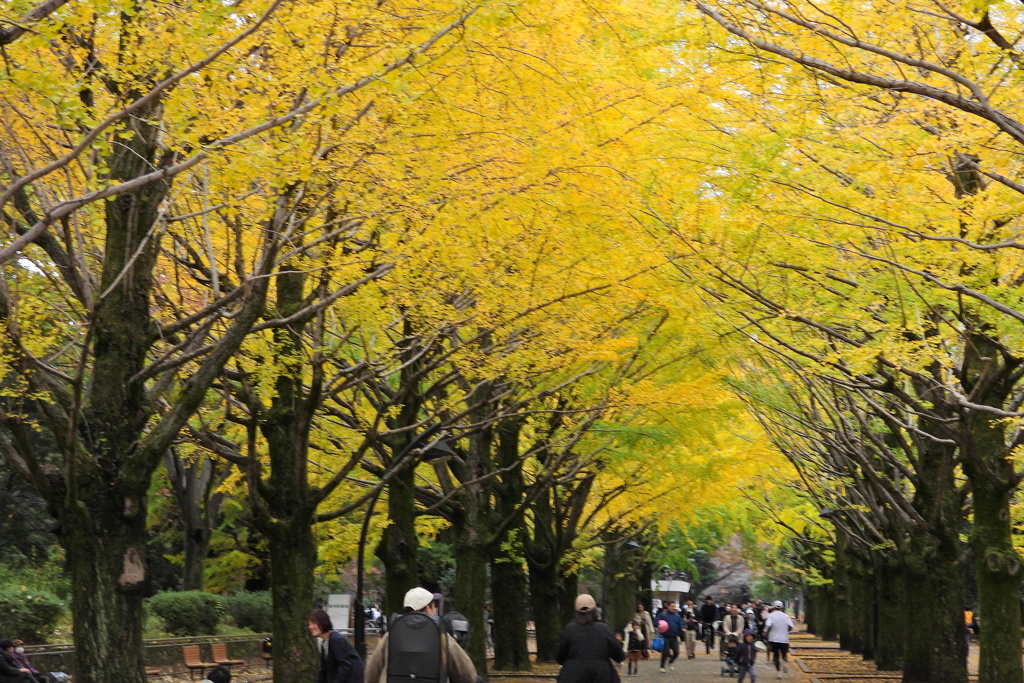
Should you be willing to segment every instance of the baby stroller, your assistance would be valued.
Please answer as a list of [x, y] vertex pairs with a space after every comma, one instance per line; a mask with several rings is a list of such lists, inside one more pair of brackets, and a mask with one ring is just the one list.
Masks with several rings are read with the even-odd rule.
[[738, 676], [739, 672], [739, 667], [736, 661], [737, 649], [737, 640], [731, 635], [727, 643], [722, 649], [720, 655], [722, 660], [721, 675], [723, 677], [727, 676], [731, 677]]

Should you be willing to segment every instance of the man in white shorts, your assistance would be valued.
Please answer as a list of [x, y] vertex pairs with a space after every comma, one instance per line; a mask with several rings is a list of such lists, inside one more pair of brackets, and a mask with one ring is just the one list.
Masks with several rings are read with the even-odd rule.
[[770, 653], [773, 658], [774, 664], [777, 671], [777, 678], [781, 679], [783, 672], [788, 673], [789, 634], [794, 628], [793, 620], [785, 612], [783, 603], [776, 600], [773, 604], [773, 609], [765, 622], [764, 629]]

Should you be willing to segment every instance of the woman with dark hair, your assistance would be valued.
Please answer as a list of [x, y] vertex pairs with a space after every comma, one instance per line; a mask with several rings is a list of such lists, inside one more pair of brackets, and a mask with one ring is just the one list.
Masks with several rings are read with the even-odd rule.
[[564, 628], [556, 655], [556, 660], [562, 667], [558, 676], [558, 683], [618, 683], [619, 679], [618, 671], [611, 661], [622, 662], [626, 656], [621, 642], [617, 640], [608, 626], [596, 620], [596, 603], [593, 597], [587, 594], [577, 596], [575, 605], [576, 613], [575, 619]]
[[0, 642], [0, 683], [36, 683], [36, 680], [28, 669], [17, 665], [13, 657], [15, 646], [12, 640], [4, 638]]
[[364, 683], [364, 664], [354, 649], [342, 635], [333, 629], [333, 625], [329, 615], [324, 610], [316, 610], [307, 617], [307, 626], [310, 634], [314, 637], [322, 639], [321, 650], [321, 666], [316, 683]]

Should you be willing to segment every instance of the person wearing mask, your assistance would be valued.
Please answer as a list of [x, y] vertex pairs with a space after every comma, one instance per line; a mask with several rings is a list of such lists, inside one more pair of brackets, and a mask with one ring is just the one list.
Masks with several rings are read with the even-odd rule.
[[39, 683], [48, 683], [49, 677], [45, 674], [41, 673], [32, 666], [25, 652], [25, 644], [23, 640], [14, 638], [13, 642], [15, 647], [13, 655], [14, 662], [20, 668], [27, 669], [33, 677]]
[[18, 666], [13, 658], [15, 647], [13, 640], [5, 639], [0, 640], [0, 683], [37, 683], [28, 668]]
[[581, 594], [575, 600], [575, 618], [564, 628], [556, 654], [556, 660], [562, 667], [557, 678], [557, 683], [618, 683], [619, 675], [612, 661], [621, 662], [627, 657], [622, 644], [605, 623], [597, 621], [597, 604], [591, 595]]
[[316, 610], [307, 617], [307, 625], [310, 635], [321, 639], [320, 654], [321, 664], [316, 683], [364, 683], [364, 664], [352, 646], [343, 635], [334, 630], [330, 616], [324, 610]]

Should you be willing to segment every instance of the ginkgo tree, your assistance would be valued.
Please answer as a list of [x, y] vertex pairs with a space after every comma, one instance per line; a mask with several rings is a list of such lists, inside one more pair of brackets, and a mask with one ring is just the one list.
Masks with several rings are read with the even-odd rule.
[[[348, 239], [328, 221], [304, 222], [304, 187], [318, 159], [316, 141], [358, 119], [360, 110], [346, 99], [436, 48], [472, 13], [472, 7], [420, 7], [422, 19], [414, 28], [383, 4], [368, 8], [361, 22], [330, 4], [276, 2], [256, 8], [199, 4], [45, 3], [3, 29], [5, 67], [1, 80], [3, 186], [0, 203], [8, 236], [0, 253], [4, 276], [0, 290], [5, 374], [13, 378], [5, 392], [0, 443], [4, 455], [44, 496], [57, 523], [72, 578], [78, 678], [84, 681], [142, 681], [141, 602], [145, 588], [146, 494], [153, 471], [263, 313], [276, 271], [319, 239]], [[36, 428], [52, 434], [60, 452], [52, 455], [34, 451], [28, 433]], [[300, 40], [317, 17], [336, 28], [312, 40]], [[223, 221], [190, 220], [190, 205], [205, 217], [219, 210]], [[288, 323], [272, 316], [263, 323], [270, 328]]]
[[[685, 205], [674, 196], [651, 211], [694, 255], [688, 275], [696, 275], [701, 259], [708, 302], [755, 344], [792, 355], [832, 381], [896, 402], [926, 424], [924, 431], [957, 447], [944, 466], [959, 468], [971, 483], [972, 542], [981, 609], [999, 636], [982, 644], [981, 680], [1017, 680], [1022, 670], [1012, 642], [1020, 628], [1020, 612], [1004, 598], [1020, 592], [1021, 562], [1012, 542], [1009, 507], [1021, 478], [1012, 454], [1020, 439], [1019, 263], [1016, 257], [1021, 186], [1016, 182], [1021, 116], [1013, 92], [1021, 76], [1013, 37], [1019, 34], [1020, 6], [1010, 2], [898, 4], [696, 2], [691, 5], [704, 18], [691, 31], [721, 60], [687, 52], [688, 64], [711, 74], [729, 65], [734, 78], [711, 84], [704, 93], [708, 124], [718, 131], [716, 158]], [[905, 680], [927, 680], [925, 672], [904, 670]], [[748, 61], [737, 70], [737, 51]]]

